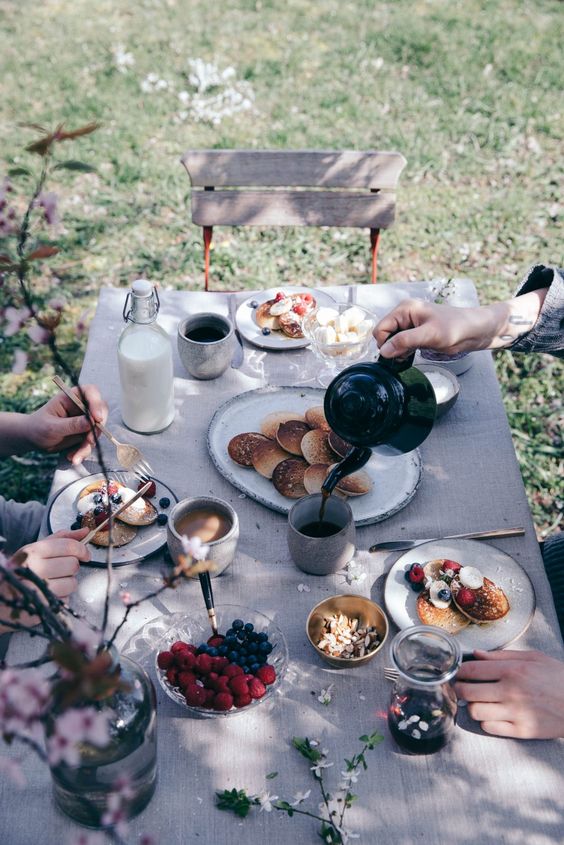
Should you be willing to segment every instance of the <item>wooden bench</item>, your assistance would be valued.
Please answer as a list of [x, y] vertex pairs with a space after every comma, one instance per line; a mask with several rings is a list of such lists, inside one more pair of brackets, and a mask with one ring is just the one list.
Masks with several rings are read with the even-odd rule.
[[188, 150], [181, 160], [188, 173], [192, 187], [191, 207], [193, 223], [203, 227], [205, 290], [209, 289], [210, 249], [214, 226], [320, 226], [369, 228], [372, 265], [371, 281], [376, 283], [378, 246], [381, 229], [390, 227], [394, 223], [397, 182], [407, 160], [400, 153], [380, 151], [320, 151]]

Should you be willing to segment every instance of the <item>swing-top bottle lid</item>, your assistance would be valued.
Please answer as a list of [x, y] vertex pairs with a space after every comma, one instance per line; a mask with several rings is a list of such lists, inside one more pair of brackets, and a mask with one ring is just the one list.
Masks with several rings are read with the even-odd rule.
[[132, 284], [132, 290], [133, 294], [137, 297], [148, 297], [152, 295], [154, 290], [153, 284], [149, 281], [145, 279], [136, 279]]

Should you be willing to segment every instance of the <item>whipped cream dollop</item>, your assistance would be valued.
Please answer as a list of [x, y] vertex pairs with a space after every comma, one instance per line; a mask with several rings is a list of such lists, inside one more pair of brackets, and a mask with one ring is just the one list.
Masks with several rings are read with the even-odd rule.
[[477, 590], [483, 586], [484, 579], [482, 573], [477, 568], [469, 566], [463, 566], [459, 573], [459, 580], [462, 585], [470, 589]]

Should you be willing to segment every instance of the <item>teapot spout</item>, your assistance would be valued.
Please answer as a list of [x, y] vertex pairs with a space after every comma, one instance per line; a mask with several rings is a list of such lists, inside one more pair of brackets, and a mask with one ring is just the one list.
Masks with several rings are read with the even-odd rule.
[[367, 447], [352, 447], [347, 454], [345, 458], [338, 463], [329, 474], [322, 485], [321, 491], [326, 496], [331, 494], [336, 486], [342, 478], [362, 468], [368, 461], [372, 453], [371, 449]]

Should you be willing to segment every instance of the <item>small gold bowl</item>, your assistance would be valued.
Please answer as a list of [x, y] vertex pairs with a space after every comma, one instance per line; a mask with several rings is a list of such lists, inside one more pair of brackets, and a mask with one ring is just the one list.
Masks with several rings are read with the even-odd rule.
[[[306, 632], [309, 640], [316, 652], [324, 661], [337, 668], [357, 667], [370, 661], [385, 643], [388, 633], [388, 620], [381, 607], [366, 597], [352, 594], [342, 594], [325, 599], [314, 607], [309, 614], [306, 624]], [[340, 612], [350, 619], [358, 618], [360, 627], [375, 627], [380, 638], [380, 642], [378, 646], [361, 657], [348, 658], [331, 656], [327, 654], [316, 645], [322, 638], [324, 619]]]

